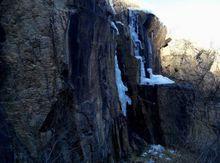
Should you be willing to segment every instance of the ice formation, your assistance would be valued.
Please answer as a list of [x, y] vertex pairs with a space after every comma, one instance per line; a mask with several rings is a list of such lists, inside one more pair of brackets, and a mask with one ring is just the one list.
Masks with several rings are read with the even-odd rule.
[[119, 96], [119, 98], [121, 105], [122, 111], [125, 117], [126, 115], [126, 110], [127, 102], [130, 106], [131, 104], [131, 99], [126, 95], [126, 91], [128, 91], [128, 89], [124, 84], [122, 80], [121, 73], [120, 69], [119, 68], [118, 62], [117, 55], [115, 55], [115, 66], [116, 82], [117, 88]]

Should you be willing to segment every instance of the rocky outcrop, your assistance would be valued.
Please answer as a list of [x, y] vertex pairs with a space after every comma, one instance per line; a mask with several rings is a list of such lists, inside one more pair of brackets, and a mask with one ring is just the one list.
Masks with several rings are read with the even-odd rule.
[[159, 87], [157, 91], [158, 93], [158, 104], [160, 121], [165, 143], [169, 146], [184, 146], [187, 140], [187, 136], [188, 136], [191, 128], [192, 122], [192, 117], [191, 115], [193, 111], [194, 101], [195, 103], [195, 98], [193, 90], [193, 88], [188, 85], [184, 85], [178, 84], [176, 85]]
[[[119, 58], [120, 68], [122, 70], [123, 78], [128, 88], [128, 93], [132, 100], [132, 105], [128, 107], [128, 121], [129, 131], [136, 134], [148, 143], [161, 144], [170, 146], [180, 144], [183, 142], [182, 137], [186, 137], [183, 132], [187, 134], [191, 123], [189, 113], [188, 113], [193, 106], [194, 101], [193, 97], [194, 93], [192, 88], [179, 85], [164, 86], [162, 85], [158, 86], [140, 85], [139, 79], [140, 73], [140, 63], [135, 57], [135, 45], [131, 37], [130, 31], [128, 28], [132, 20], [125, 19], [134, 13], [136, 26], [139, 33], [139, 39], [142, 44], [140, 48], [140, 55], [144, 58], [146, 67], [151, 67], [157, 73], [161, 73], [160, 54], [160, 50], [166, 43], [165, 37], [166, 35], [166, 29], [159, 21], [155, 15], [135, 10], [124, 10], [120, 14], [116, 15], [116, 20], [121, 21], [124, 25], [118, 25], [120, 35], [118, 36], [117, 43], [117, 53]], [[176, 127], [176, 131], [172, 129]], [[178, 93], [178, 96], [174, 95]]]
[[[41, 1], [29, 1], [25, 0], [12, 2], [7, 0], [2, 0], [0, 4], [0, 73], [0, 100], [1, 104], [0, 113], [0, 119], [4, 125], [0, 127], [0, 152], [0, 158], [6, 162], [113, 162], [128, 161], [134, 152], [140, 153], [147, 143], [158, 143], [166, 145], [172, 145], [180, 141], [178, 136], [182, 136], [182, 131], [188, 131], [188, 124], [187, 110], [189, 106], [184, 104], [173, 94], [178, 93], [182, 101], [187, 89], [181, 93], [179, 86], [166, 87], [140, 86], [140, 63], [135, 57], [136, 44], [132, 38], [130, 29], [131, 17], [130, 13], [134, 15], [136, 28], [141, 45], [138, 50], [145, 61], [145, 67], [150, 67], [157, 73], [161, 73], [160, 50], [165, 44], [166, 29], [154, 14], [135, 10], [129, 10], [125, 7], [121, 8], [115, 3], [116, 15], [111, 3], [105, 0]], [[122, 113], [115, 78], [115, 68], [114, 58], [117, 53], [123, 82], [128, 88], [128, 95], [132, 101], [132, 105], [127, 106], [127, 118]], [[175, 130], [170, 129], [174, 124], [178, 128]]]
[[173, 40], [169, 46], [163, 49], [161, 54], [162, 60], [163, 72], [172, 77], [179, 83], [191, 83], [194, 93], [194, 104], [188, 112], [188, 116], [190, 116], [191, 121], [190, 132], [185, 132], [188, 133], [187, 140], [185, 140], [185, 146], [190, 149], [194, 152], [198, 153], [198, 160], [205, 163], [207, 159], [210, 162], [218, 162], [219, 157], [218, 146], [220, 145], [218, 140], [219, 134], [219, 109], [218, 105], [219, 101], [218, 95], [219, 96], [220, 81], [218, 75], [213, 70], [216, 65], [217, 57], [220, 54], [215, 50], [199, 48], [191, 42], [187, 40], [179, 40]]
[[16, 158], [20, 162], [86, 162], [91, 161], [95, 162], [110, 161], [126, 158], [129, 152], [128, 139], [122, 140], [127, 137], [127, 129], [126, 120], [120, 116], [121, 112], [119, 106], [117, 91], [115, 83], [114, 61], [115, 49], [116, 45], [115, 38], [115, 34], [110, 24], [111, 19], [113, 12], [108, 2], [104, 1], [65, 1], [47, 1], [42, 2], [34, 1], [18, 1], [12, 4], [10, 1], [1, 1], [1, 40], [2, 49], [1, 58], [1, 66], [5, 68], [0, 70], [6, 74], [1, 78], [3, 82], [1, 86], [1, 102], [8, 116], [8, 120], [13, 127], [9, 128], [15, 133], [11, 137], [19, 138], [9, 141], [12, 146], [19, 143], [24, 145], [28, 152], [20, 149], [16, 150], [12, 147], [10, 151]]

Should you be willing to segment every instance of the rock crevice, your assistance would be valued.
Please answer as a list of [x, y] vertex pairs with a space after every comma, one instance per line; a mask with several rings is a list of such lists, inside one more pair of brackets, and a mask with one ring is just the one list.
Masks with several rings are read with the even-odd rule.
[[[6, 148], [5, 153], [0, 153], [0, 158], [5, 157], [9, 162], [13, 160], [19, 162], [112, 162], [129, 161], [133, 153], [139, 153], [145, 148], [147, 143], [154, 143], [166, 145], [171, 145], [179, 141], [179, 131], [188, 128], [174, 116], [180, 111], [180, 119], [188, 124], [185, 110], [188, 106], [182, 106], [182, 103], [166, 104], [176, 98], [170, 96], [172, 87], [164, 87], [140, 86], [139, 82], [141, 65], [135, 56], [135, 50], [137, 50], [131, 36], [129, 23], [129, 10], [136, 13], [137, 18], [138, 36], [142, 44], [139, 50], [145, 61], [145, 68], [150, 67], [157, 73], [161, 73], [160, 56], [160, 50], [165, 43], [166, 29], [156, 16], [150, 13], [120, 7], [115, 4], [116, 14], [107, 0], [79, 0], [31, 1], [22, 0], [11, 3], [7, 0], [3, 0], [0, 4], [0, 11], [5, 11], [0, 18], [0, 61], [1, 103], [7, 118], [2, 118], [2, 113], [0, 108], [0, 118], [3, 122], [7, 121], [11, 125], [1, 126], [0, 131], [0, 151], [3, 144]], [[131, 98], [132, 104], [127, 106], [127, 117], [123, 115], [116, 86], [115, 67], [114, 57], [116, 52], [117, 54], [123, 81], [128, 88], [127, 94]], [[1, 134], [7, 127], [12, 133], [6, 133], [6, 137], [1, 139]], [[118, 35], [111, 26], [111, 22], [117, 22]], [[174, 132], [170, 130], [171, 122], [178, 127]], [[169, 136], [169, 131], [173, 133], [172, 140]], [[181, 110], [177, 110], [173, 108], [178, 106]], [[15, 148], [16, 144], [23, 147]], [[167, 115], [165, 110], [172, 114]]]

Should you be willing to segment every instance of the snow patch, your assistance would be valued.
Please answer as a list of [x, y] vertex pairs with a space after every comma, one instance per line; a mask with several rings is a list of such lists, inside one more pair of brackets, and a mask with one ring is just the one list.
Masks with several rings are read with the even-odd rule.
[[155, 161], [151, 159], [146, 162], [148, 163], [155, 163]]
[[164, 149], [166, 148], [159, 144], [151, 144], [153, 145], [149, 145], [147, 149], [141, 156], [142, 157], [144, 157], [148, 159], [147, 163], [148, 162], [151, 162], [151, 160], [157, 162], [157, 160], [162, 160], [171, 161], [175, 158], [180, 156], [177, 155], [177, 151], [169, 149]]
[[164, 159], [168, 160], [166, 161], [171, 161], [172, 159], [168, 157]]
[[150, 68], [147, 69], [148, 73], [150, 74], [150, 78], [147, 78], [146, 76], [144, 62], [142, 57], [140, 56], [136, 56], [136, 58], [140, 61], [141, 67], [140, 82], [141, 85], [159, 85], [172, 84], [176, 83], [174, 81], [168, 78], [161, 75], [155, 75], [152, 73], [152, 69]]
[[116, 24], [121, 24], [119, 25], [125, 26], [123, 25], [125, 24], [120, 21], [116, 21]]
[[151, 145], [149, 150], [148, 151], [149, 154], [154, 155], [161, 155], [165, 150], [165, 148], [163, 146], [159, 145]]
[[130, 106], [131, 104], [131, 99], [127, 96], [125, 92], [129, 90], [128, 89], [124, 84], [122, 80], [121, 73], [120, 69], [119, 68], [118, 62], [117, 55], [115, 55], [115, 65], [116, 81], [117, 88], [118, 90], [119, 98], [121, 105], [122, 111], [124, 116], [126, 116], [126, 110], [127, 102]]
[[176, 151], [174, 150], [167, 150], [172, 154], [176, 154]]
[[176, 83], [172, 80], [168, 78], [161, 75], [155, 75], [152, 73], [152, 69], [150, 68], [148, 68], [147, 71], [149, 72], [150, 76], [150, 78], [142, 78], [142, 80], [141, 84], [146, 85], [146, 84], [153, 85], [162, 85], [168, 84], [172, 84]]

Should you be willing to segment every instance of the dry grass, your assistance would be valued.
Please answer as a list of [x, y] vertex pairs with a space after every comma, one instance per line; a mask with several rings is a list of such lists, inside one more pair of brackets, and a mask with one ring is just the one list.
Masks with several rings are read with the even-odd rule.
[[120, 5], [122, 8], [122, 6], [126, 8], [130, 8], [131, 7], [135, 8], [139, 8], [139, 6], [136, 0], [115, 0], [114, 3], [115, 4], [118, 6]]

